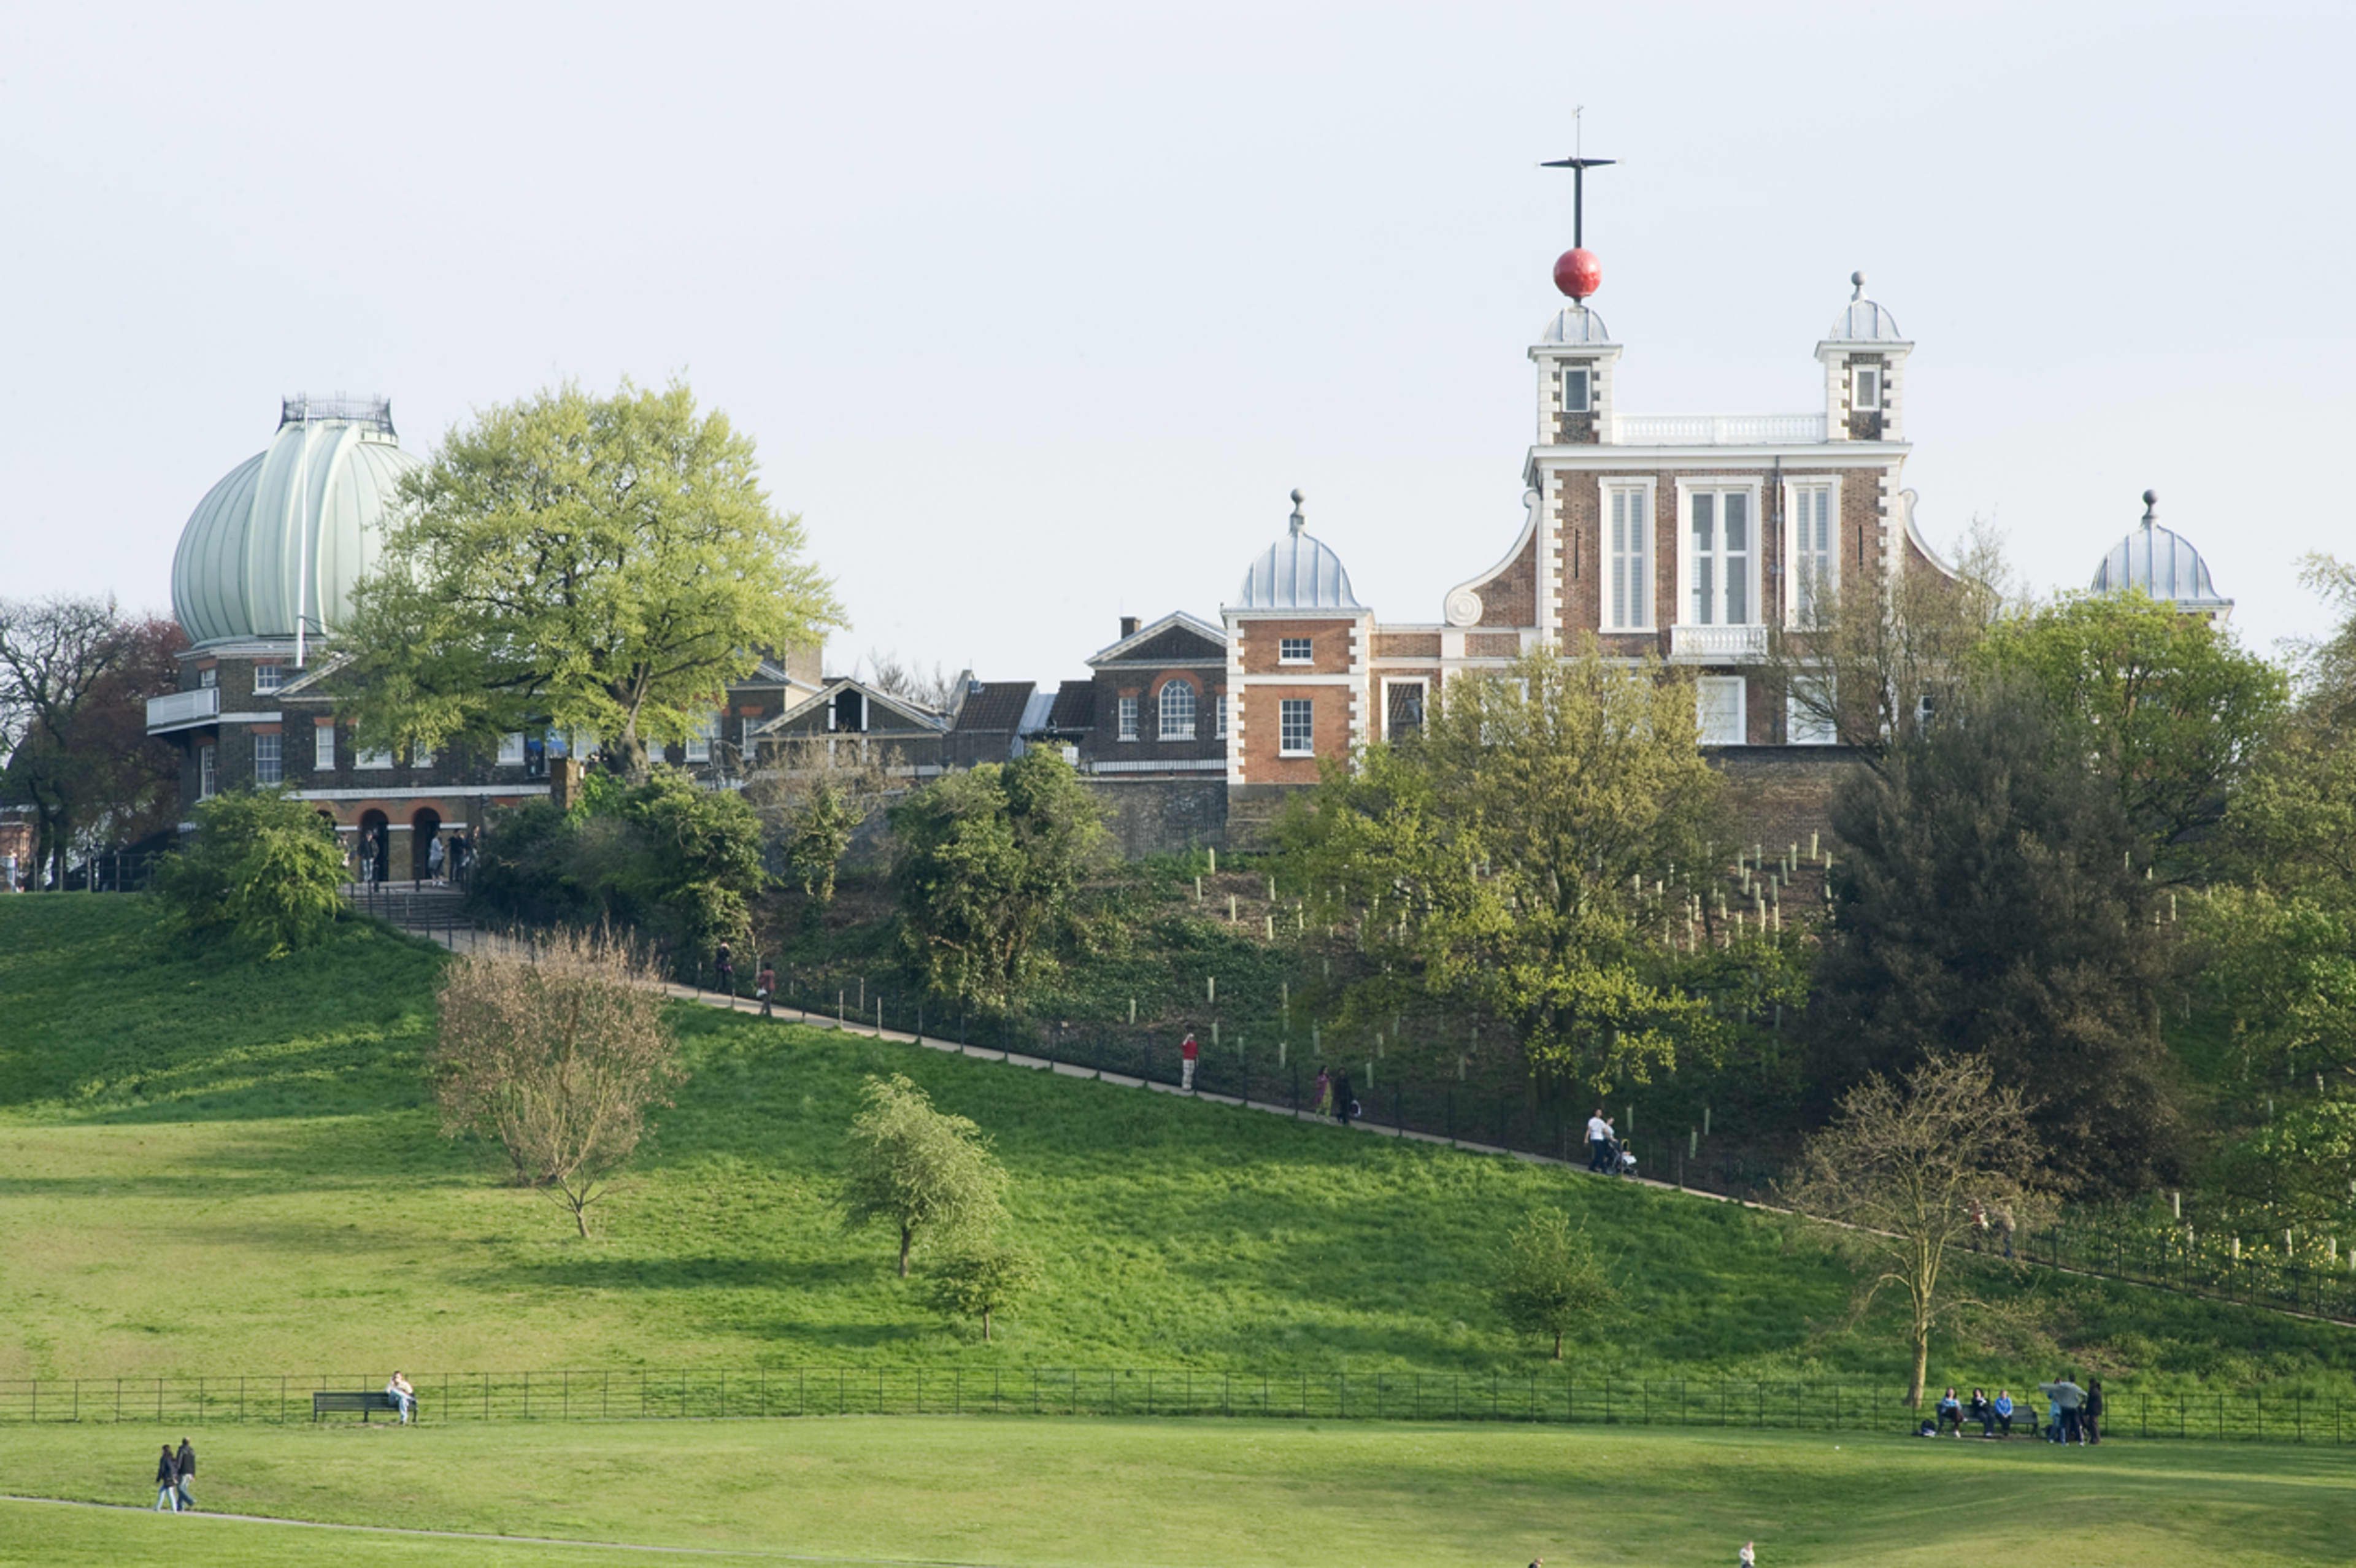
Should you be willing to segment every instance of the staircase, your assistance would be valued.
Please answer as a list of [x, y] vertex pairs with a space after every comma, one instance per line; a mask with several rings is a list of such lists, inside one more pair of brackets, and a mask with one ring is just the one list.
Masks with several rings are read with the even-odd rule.
[[413, 931], [437, 931], [471, 926], [471, 921], [466, 908], [464, 891], [456, 886], [390, 882], [386, 883], [346, 883], [342, 891], [345, 900], [356, 912], [380, 918], [396, 926]]

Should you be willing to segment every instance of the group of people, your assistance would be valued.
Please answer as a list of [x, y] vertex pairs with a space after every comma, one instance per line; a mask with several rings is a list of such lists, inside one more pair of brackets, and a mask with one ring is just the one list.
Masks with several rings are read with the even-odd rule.
[[[2104, 1401], [2101, 1379], [2094, 1377], [2083, 1388], [2066, 1374], [2058, 1372], [2054, 1381], [2037, 1385], [2048, 1401], [2046, 1419], [2036, 1430], [2044, 1440], [2058, 1444], [2078, 1443], [2089, 1446], [2099, 1443]], [[1966, 1420], [1981, 1424], [1983, 1437], [2011, 1436], [2017, 1414], [2034, 1424], [2034, 1412], [2019, 1409], [2007, 1389], [2000, 1388], [1992, 1401], [1982, 1388], [1973, 1388], [1967, 1406], [1951, 1384], [1937, 1403], [1932, 1421], [1925, 1424], [1927, 1436], [1952, 1431], [1960, 1439]]]
[[155, 1510], [178, 1512], [193, 1510], [194, 1505], [190, 1487], [197, 1467], [197, 1457], [191, 1444], [185, 1437], [177, 1452], [167, 1444], [162, 1445], [156, 1473], [157, 1497]]
[[1316, 1097], [1315, 1107], [1319, 1116], [1330, 1115], [1344, 1126], [1362, 1113], [1355, 1096], [1352, 1083], [1346, 1072], [1331, 1073], [1322, 1067], [1315, 1082]]
[[1587, 1125], [1586, 1134], [1590, 1153], [1588, 1169], [1598, 1174], [1634, 1175], [1637, 1161], [1629, 1142], [1617, 1135], [1613, 1125], [1605, 1115], [1603, 1107], [1598, 1106]]
[[[455, 885], [463, 882], [474, 852], [473, 839], [463, 831], [446, 835], [438, 830], [423, 836], [423, 843], [413, 845], [412, 881]], [[363, 828], [355, 840], [353, 853], [354, 880], [362, 883], [380, 883], [390, 880], [389, 828], [375, 827]]]

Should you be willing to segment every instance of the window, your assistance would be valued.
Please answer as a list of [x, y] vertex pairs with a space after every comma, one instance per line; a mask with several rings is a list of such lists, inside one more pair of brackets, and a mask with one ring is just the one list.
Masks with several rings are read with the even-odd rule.
[[1837, 584], [1837, 552], [1834, 547], [1833, 487], [1828, 484], [1794, 485], [1791, 491], [1791, 624], [1802, 626], [1816, 626], [1830, 605], [1830, 596]]
[[218, 670], [216, 667], [208, 665], [198, 669], [198, 688], [210, 688], [218, 686]]
[[1591, 410], [1590, 372], [1587, 367], [1565, 367], [1561, 373], [1561, 395], [1563, 411], [1567, 412], [1586, 412]]
[[1879, 411], [1882, 406], [1881, 389], [1881, 368], [1877, 366], [1857, 366], [1852, 370], [1851, 411]]
[[391, 769], [393, 765], [393, 756], [390, 750], [357, 750], [354, 766], [359, 769]]
[[1224, 740], [1228, 736], [1229, 699], [1227, 693], [1222, 692], [1217, 696], [1217, 738]]
[[501, 735], [497, 758], [497, 764], [506, 766], [524, 765], [527, 759], [525, 736], [520, 731]]
[[723, 716], [715, 713], [701, 720], [685, 741], [684, 760], [689, 763], [709, 762], [712, 745], [721, 733]]
[[1164, 741], [1194, 739], [1195, 731], [1196, 699], [1194, 686], [1183, 679], [1172, 679], [1162, 688], [1159, 703], [1159, 738]]
[[1289, 756], [1313, 755], [1312, 699], [1284, 699], [1280, 700], [1280, 754]]
[[198, 799], [210, 799], [215, 795], [217, 787], [216, 748], [213, 744], [202, 744], [198, 749]]
[[274, 663], [262, 663], [255, 666], [253, 671], [253, 688], [256, 692], [276, 691], [282, 684], [283, 667]]
[[1423, 726], [1426, 686], [1423, 681], [1385, 681], [1386, 739], [1394, 741], [1419, 732]]
[[1831, 688], [1828, 677], [1805, 677], [1795, 678], [1787, 707], [1786, 724], [1787, 743], [1794, 745], [1837, 745], [1838, 738], [1836, 726], [1826, 711], [1831, 707]]
[[280, 784], [284, 780], [283, 761], [283, 735], [278, 733], [256, 733], [253, 737], [254, 776], [257, 786], [269, 787]]
[[1651, 489], [1649, 485], [1608, 486], [1606, 533], [1606, 580], [1603, 618], [1605, 630], [1648, 630], [1653, 622], [1652, 577], [1650, 569], [1651, 516]]
[[1137, 741], [1140, 738], [1139, 697], [1129, 695], [1119, 698], [1118, 740], [1123, 741]]
[[1688, 498], [1687, 624], [1697, 625], [1740, 625], [1751, 623], [1751, 495], [1747, 489], [1694, 491]]
[[1284, 637], [1280, 639], [1280, 663], [1310, 663], [1313, 658], [1312, 639], [1305, 637]]
[[1740, 677], [1703, 677], [1696, 681], [1698, 741], [1702, 745], [1737, 745], [1746, 743], [1745, 681]]
[[422, 744], [416, 744], [412, 746], [410, 761], [412, 767], [417, 769], [427, 769], [433, 766], [434, 760], [434, 753], [432, 748]]
[[320, 773], [332, 773], [336, 767], [336, 729], [332, 724], [314, 726], [314, 771]]

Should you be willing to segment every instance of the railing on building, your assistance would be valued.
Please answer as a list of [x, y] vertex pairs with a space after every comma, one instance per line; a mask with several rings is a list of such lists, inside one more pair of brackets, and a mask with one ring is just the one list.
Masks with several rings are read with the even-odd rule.
[[219, 715], [220, 692], [219, 687], [201, 687], [151, 699], [147, 702], [147, 726], [150, 731], [210, 719]]
[[1766, 656], [1767, 628], [1762, 624], [1739, 624], [1735, 625], [1677, 625], [1671, 627], [1671, 659], [1717, 662], [1761, 660]]
[[1731, 445], [1823, 443], [1827, 440], [1827, 421], [1823, 414], [1714, 414], [1663, 415], [1622, 414], [1611, 418], [1609, 440], [1614, 445]]

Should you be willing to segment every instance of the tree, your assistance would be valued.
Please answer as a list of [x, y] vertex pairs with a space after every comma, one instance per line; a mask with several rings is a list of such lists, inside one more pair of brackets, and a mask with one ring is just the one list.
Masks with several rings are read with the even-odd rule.
[[1554, 1360], [1561, 1360], [1563, 1335], [1592, 1321], [1618, 1301], [1618, 1294], [1582, 1229], [1574, 1229], [1564, 1212], [1548, 1210], [1532, 1213], [1508, 1233], [1492, 1262], [1491, 1295], [1499, 1312], [1517, 1333], [1542, 1339], [1551, 1336]]
[[1877, 1073], [1844, 1095], [1833, 1124], [1809, 1138], [1783, 1198], [1794, 1210], [1825, 1225], [1832, 1240], [1872, 1270], [1857, 1306], [1860, 1313], [1881, 1290], [1896, 1288], [1906, 1301], [1913, 1363], [1907, 1403], [1919, 1407], [1926, 1381], [1929, 1338], [1940, 1321], [1982, 1302], [1945, 1289], [1950, 1256], [1993, 1226], [2026, 1229], [2043, 1218], [2050, 1205], [2039, 1183], [2037, 1145], [2023, 1135], [2030, 1107], [2017, 1090], [1997, 1084], [1986, 1061], [1934, 1056], [1919, 1063], [1898, 1083]]
[[2077, 726], [2096, 772], [2115, 793], [2132, 825], [2151, 843], [2160, 877], [2189, 877], [2201, 865], [2203, 842], [2224, 816], [2236, 785], [2286, 705], [2289, 684], [2283, 669], [2242, 649], [2211, 623], [2136, 592], [2072, 597], [1996, 627], [1980, 652], [1985, 666], [2040, 694], [2054, 711]]
[[786, 742], [765, 752], [762, 766], [744, 791], [779, 851], [788, 880], [800, 888], [812, 918], [833, 901], [838, 871], [859, 830], [889, 796], [904, 787], [891, 771], [899, 765], [898, 752], [829, 746], [824, 737], [806, 737]]
[[460, 956], [450, 965], [439, 995], [440, 1028], [434, 1066], [445, 1133], [479, 1133], [498, 1139], [521, 1183], [546, 1188], [570, 1211], [584, 1239], [586, 1208], [605, 1194], [647, 1134], [648, 1113], [684, 1074], [663, 1011], [661, 980], [639, 951], [612, 933], [562, 930], [538, 940], [531, 954], [491, 949]]
[[2038, 1099], [2038, 1135], [2062, 1179], [2087, 1190], [2142, 1191], [2179, 1168], [2184, 1132], [2177, 1103], [2176, 1071], [2159, 1030], [2159, 1002], [2169, 968], [2146, 842], [2130, 827], [2118, 795], [2086, 765], [2075, 726], [2050, 713], [2035, 691], [1994, 685], [1961, 692], [1926, 730], [1891, 748], [1880, 773], [1855, 775], [1833, 800], [1832, 828], [1848, 850], [1835, 869], [1833, 922], [1825, 940], [1809, 1020], [1816, 1080], [1828, 1096], [1870, 1073], [1902, 1071], [1930, 1054], [1978, 1057]]
[[1798, 721], [1828, 733], [1876, 766], [1890, 747], [1910, 738], [1962, 679], [1985, 634], [2018, 603], [2019, 595], [1999, 544], [1992, 534], [1977, 526], [1962, 544], [1953, 575], [1913, 566], [1887, 580], [1879, 572], [1855, 571], [1836, 585], [1810, 584], [1807, 610], [1794, 625], [1771, 627], [1762, 673], [1767, 685]]
[[932, 1301], [945, 1316], [980, 1316], [985, 1343], [991, 1339], [991, 1314], [1009, 1307], [1036, 1287], [1042, 1275], [1037, 1255], [1026, 1250], [987, 1241], [962, 1246], [932, 1267]]
[[48, 880], [62, 888], [69, 856], [104, 836], [120, 842], [171, 824], [177, 813], [177, 759], [169, 745], [145, 735], [145, 700], [177, 688], [176, 656], [187, 644], [177, 624], [154, 617], [124, 619], [110, 599], [58, 597], [37, 602], [0, 601], [0, 798], [34, 807], [37, 836], [35, 864], [48, 867]]
[[1382, 903], [1383, 920], [1367, 919], [1369, 951], [1387, 969], [1352, 992], [1350, 1006], [1369, 1017], [1387, 1016], [1410, 990], [1505, 1019], [1534, 1064], [1602, 1084], [1675, 1064], [1678, 1044], [1715, 1029], [1709, 1004], [1680, 987], [1660, 942], [1661, 907], [1647, 892], [1674, 862], [1692, 867], [1702, 854], [1719, 804], [1719, 777], [1697, 749], [1694, 688], [1654, 667], [1609, 664], [1591, 648], [1571, 658], [1541, 650], [1503, 674], [1458, 677], [1447, 683], [1421, 736], [1402, 745], [1366, 747], [1351, 771], [1333, 770], [1280, 827], [1290, 869], [1322, 901], [1337, 896], [1351, 915]]
[[879, 691], [907, 699], [937, 711], [948, 712], [958, 693], [958, 678], [947, 674], [937, 660], [928, 672], [916, 660], [905, 660], [895, 652], [881, 652], [871, 649], [866, 659], [870, 682]]
[[810, 642], [843, 620], [830, 585], [806, 560], [799, 517], [777, 513], [760, 486], [753, 443], [719, 412], [700, 412], [684, 383], [643, 392], [626, 380], [613, 398], [594, 398], [573, 385], [482, 412], [470, 428], [451, 432], [427, 465], [402, 481], [401, 509], [374, 569], [357, 585], [346, 636], [351, 657], [348, 713], [369, 745], [491, 743], [498, 735], [544, 725], [598, 735], [631, 783], [648, 777], [650, 741], [681, 741], [720, 705], [727, 682], [751, 671], [764, 652]]
[[894, 875], [911, 954], [937, 994], [993, 1008], [1013, 1008], [1030, 985], [1055, 964], [1052, 940], [1073, 921], [1084, 876], [1103, 859], [1109, 843], [1098, 806], [1070, 765], [1053, 749], [1033, 749], [1007, 763], [991, 763], [941, 778], [889, 809], [895, 847]]
[[261, 959], [273, 960], [322, 941], [339, 917], [346, 865], [331, 823], [311, 805], [280, 791], [222, 794], [198, 805], [195, 837], [166, 858], [158, 868], [155, 889], [191, 934], [216, 936]]
[[866, 1105], [851, 1125], [847, 1162], [839, 1204], [846, 1231], [855, 1231], [882, 1220], [898, 1232], [898, 1275], [907, 1276], [912, 1249], [920, 1237], [951, 1246], [986, 1239], [1003, 1216], [1002, 1197], [1007, 1179], [974, 1122], [934, 1109], [927, 1095], [903, 1074], [866, 1081]]

